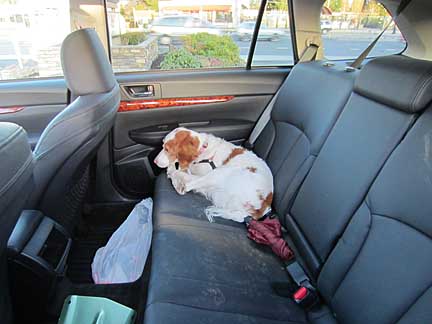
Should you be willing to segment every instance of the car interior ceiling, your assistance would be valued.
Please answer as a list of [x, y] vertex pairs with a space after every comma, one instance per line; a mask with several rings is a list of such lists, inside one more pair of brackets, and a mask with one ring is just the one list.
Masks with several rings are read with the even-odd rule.
[[[114, 74], [102, 43], [93, 29], [82, 29], [74, 32], [64, 40], [61, 53], [64, 75], [61, 86], [53, 80], [49, 115], [40, 113], [38, 123], [47, 125], [37, 136], [34, 130], [41, 127], [25, 111], [18, 120], [0, 114], [0, 218], [2, 222], [0, 241], [0, 317], [2, 323], [57, 323], [65, 300], [70, 295], [106, 297], [137, 311], [134, 323], [317, 323], [432, 323], [432, 200], [431, 164], [432, 140], [432, 2], [428, 0], [409, 0], [396, 22], [408, 46], [399, 54], [367, 59], [360, 69], [349, 69], [345, 61], [326, 61], [320, 25], [323, 0], [289, 0], [291, 32], [298, 57], [313, 43], [319, 46], [316, 60], [280, 68], [128, 73]], [[244, 144], [265, 109], [276, 94], [271, 116], [251, 149], [270, 166], [274, 179], [274, 196], [272, 208], [283, 227], [283, 236], [295, 253], [295, 264], [303, 270], [301, 281], [269, 250], [248, 239], [245, 225], [221, 219], [209, 222], [204, 212], [209, 202], [198, 194], [177, 195], [165, 172], [152, 163], [168, 130], [181, 126], [217, 135], [239, 145]], [[96, 251], [105, 244], [131, 212], [135, 204], [146, 197], [153, 198], [153, 236], [151, 249], [142, 276], [132, 283], [93, 284], [91, 265]], [[145, 87], [159, 99], [220, 96], [228, 98], [226, 102], [194, 107], [190, 106], [119, 112], [120, 103], [133, 101], [134, 87]], [[0, 100], [12, 108], [18, 95], [32, 106], [42, 106], [47, 93], [25, 94], [27, 87], [38, 87], [37, 82], [22, 81], [14, 88], [0, 85]], [[312, 308], [292, 299], [292, 286], [304, 286], [319, 300]], [[381, 0], [383, 4], [394, 17], [404, 0]], [[66, 85], [72, 100], [62, 92]], [[259, 37], [255, 31], [252, 48]]]

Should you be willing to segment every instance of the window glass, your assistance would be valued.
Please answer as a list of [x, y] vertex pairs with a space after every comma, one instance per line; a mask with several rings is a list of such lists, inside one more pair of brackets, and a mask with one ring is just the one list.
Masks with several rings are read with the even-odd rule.
[[[289, 24], [288, 1], [284, 0], [268, 0], [258, 35], [258, 39], [255, 50], [252, 62], [252, 66], [279, 66], [292, 65], [294, 61], [293, 58], [293, 52]], [[251, 29], [253, 32], [253, 27], [249, 25], [251, 23], [244, 23], [240, 25], [242, 37], [251, 37], [249, 36]]]
[[62, 72], [60, 60], [60, 49], [63, 39], [73, 30], [86, 27], [94, 27], [100, 35], [102, 40], [106, 40], [103, 0], [93, 0], [89, 1], [81, 0], [0, 0], [0, 80], [18, 79], [61, 76]]
[[234, 67], [245, 67], [249, 51], [251, 39], [240, 39], [238, 33], [241, 23], [247, 19], [251, 20], [251, 29], [253, 30], [259, 6], [252, 0], [125, 0], [107, 2], [108, 19], [111, 39], [111, 53], [114, 72], [157, 70], [188, 69]]
[[[385, 8], [375, 0], [327, 0], [324, 5], [321, 15], [321, 27], [325, 57], [330, 60], [342, 60], [353, 59], [357, 57], [376, 37], [391, 21], [391, 17]], [[369, 55], [371, 57], [381, 56], [394, 54], [402, 52], [406, 46], [406, 42], [395, 24], [393, 22]]]

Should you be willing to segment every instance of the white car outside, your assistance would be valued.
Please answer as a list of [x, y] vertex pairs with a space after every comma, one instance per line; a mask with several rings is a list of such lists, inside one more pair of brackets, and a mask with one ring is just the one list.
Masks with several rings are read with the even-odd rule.
[[199, 18], [187, 16], [179, 16], [167, 16], [156, 18], [153, 22], [149, 27], [150, 32], [154, 34], [162, 36], [161, 39], [165, 38], [169, 38], [179, 36], [183, 36], [198, 33], [207, 33], [215, 35], [221, 35], [222, 31], [216, 27], [199, 19]]
[[[258, 40], [264, 40], [275, 41], [279, 40], [284, 33], [283, 31], [278, 29], [270, 28], [264, 25], [261, 25], [258, 35]], [[249, 41], [252, 37], [254, 32], [255, 26], [255, 22], [244, 22], [239, 25], [237, 31], [238, 37], [243, 41]]]

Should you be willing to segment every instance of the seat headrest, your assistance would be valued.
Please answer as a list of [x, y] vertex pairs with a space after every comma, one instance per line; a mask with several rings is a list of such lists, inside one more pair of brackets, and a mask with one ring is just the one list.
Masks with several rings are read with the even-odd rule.
[[395, 55], [377, 58], [371, 61], [364, 66], [360, 72], [355, 82], [354, 91], [364, 96], [381, 103], [409, 113], [414, 113], [423, 110], [432, 100], [432, 62], [428, 61], [410, 58], [402, 55]]
[[95, 30], [87, 28], [75, 31], [68, 35], [63, 42], [61, 49], [61, 59], [63, 71], [67, 86], [75, 96], [79, 96], [93, 94], [108, 92], [115, 86], [116, 82], [104, 48]]

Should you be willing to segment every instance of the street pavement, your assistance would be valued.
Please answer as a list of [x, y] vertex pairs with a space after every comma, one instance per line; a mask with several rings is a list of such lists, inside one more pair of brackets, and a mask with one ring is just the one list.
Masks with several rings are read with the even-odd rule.
[[[265, 41], [267, 40], [258, 41], [256, 46], [253, 65], [283, 65], [292, 64], [293, 60], [291, 39], [288, 35], [284, 35], [277, 41]], [[324, 35], [323, 38], [325, 57], [329, 60], [347, 60], [355, 58], [373, 41], [374, 35], [368, 38], [362, 38], [358, 39], [343, 37], [334, 37], [330, 35]], [[377, 44], [369, 56], [380, 56], [399, 53], [405, 48], [405, 42], [398, 36], [381, 39]], [[234, 36], [232, 37], [240, 49], [240, 56], [246, 61], [249, 52], [250, 42], [240, 41]]]

